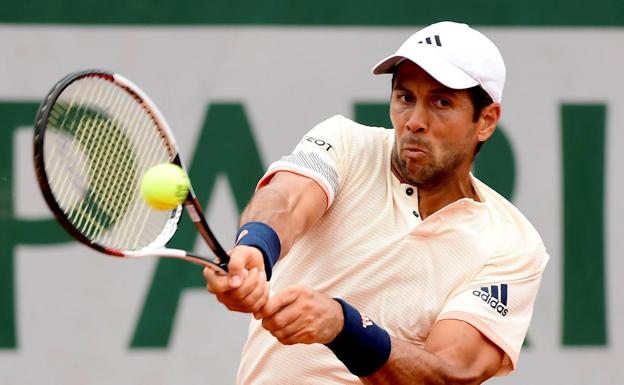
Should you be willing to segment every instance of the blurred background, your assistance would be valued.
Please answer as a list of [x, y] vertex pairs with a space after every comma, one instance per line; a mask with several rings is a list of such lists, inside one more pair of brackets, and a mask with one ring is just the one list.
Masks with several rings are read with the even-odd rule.
[[[118, 260], [101, 255], [71, 240], [53, 219], [37, 188], [32, 165], [32, 126], [37, 107], [51, 86], [67, 73], [96, 67], [120, 73], [139, 85], [160, 108], [171, 124], [212, 227], [227, 248], [232, 244], [238, 216], [267, 165], [289, 151], [313, 125], [337, 113], [368, 124], [388, 127], [387, 108], [391, 78], [371, 75], [371, 67], [421, 27], [442, 20], [463, 21], [476, 27], [496, 42], [508, 66], [502, 119], [495, 136], [483, 148], [474, 168], [477, 175], [515, 203], [539, 230], [551, 256], [517, 372], [508, 378], [490, 380], [494, 384], [623, 384], [624, 300], [617, 287], [624, 276], [622, 224], [624, 204], [617, 191], [623, 191], [624, 133], [624, 3], [618, 0], [570, 1], [515, 0], [496, 2], [482, 0], [450, 2], [346, 0], [342, 1], [162, 0], [33, 0], [3, 4], [0, 14], [0, 300], [0, 384], [233, 384], [242, 345], [246, 337], [248, 316], [226, 312], [206, 291], [199, 267], [171, 260]], [[172, 245], [208, 252], [186, 219]]]

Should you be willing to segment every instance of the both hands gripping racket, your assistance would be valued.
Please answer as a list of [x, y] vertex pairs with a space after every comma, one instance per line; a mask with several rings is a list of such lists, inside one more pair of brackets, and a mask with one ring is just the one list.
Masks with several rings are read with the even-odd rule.
[[[154, 104], [137, 86], [118, 74], [90, 70], [70, 74], [55, 85], [41, 105], [36, 116], [34, 140], [34, 165], [39, 185], [47, 203], [58, 220], [73, 237], [95, 250], [117, 257], [133, 257], [154, 256], [178, 258], [211, 268], [219, 273], [226, 273], [229, 257], [211, 232], [200, 205], [191, 187], [185, 201], [175, 209], [168, 211], [158, 211], [147, 205], [142, 198], [139, 189], [141, 177], [150, 167], [163, 163], [174, 163], [184, 169], [174, 138], [165, 120]], [[210, 257], [199, 256], [183, 250], [166, 248], [166, 244], [175, 233], [183, 205], [203, 239], [215, 255]]]

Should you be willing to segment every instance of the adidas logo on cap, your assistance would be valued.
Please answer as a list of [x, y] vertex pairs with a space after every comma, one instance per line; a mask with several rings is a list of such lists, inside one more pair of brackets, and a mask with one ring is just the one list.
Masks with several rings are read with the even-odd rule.
[[[422, 44], [425, 43], [430, 45], [434, 44], [432, 41], [431, 37], [426, 37], [424, 41], [422, 40], [418, 41], [418, 44]], [[441, 40], [439, 35], [434, 35], [435, 43], [436, 46], [442, 47], [442, 45]]]
[[491, 285], [490, 287], [481, 287], [480, 290], [475, 290], [471, 293], [475, 296], [480, 298], [493, 309], [503, 316], [506, 316], [508, 312], [507, 304], [508, 286], [507, 284], [500, 284], [499, 286], [495, 285]]

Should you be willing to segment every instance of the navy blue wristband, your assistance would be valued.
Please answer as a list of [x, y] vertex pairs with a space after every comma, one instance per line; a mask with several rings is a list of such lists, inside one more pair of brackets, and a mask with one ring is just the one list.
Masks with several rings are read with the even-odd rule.
[[261, 222], [249, 222], [241, 226], [236, 237], [236, 245], [245, 245], [255, 247], [261, 251], [263, 255], [265, 270], [268, 281], [271, 277], [272, 269], [279, 257], [281, 252], [281, 245], [280, 240], [276, 232], [269, 226]]
[[391, 342], [390, 337], [387, 331], [373, 323], [369, 318], [360, 314], [359, 311], [343, 300], [338, 298], [334, 298], [342, 307], [344, 315], [344, 325], [343, 329], [333, 341], [326, 345], [347, 368], [351, 373], [360, 377], [365, 377], [371, 375], [379, 369], [385, 364], [389, 357], [391, 349]]

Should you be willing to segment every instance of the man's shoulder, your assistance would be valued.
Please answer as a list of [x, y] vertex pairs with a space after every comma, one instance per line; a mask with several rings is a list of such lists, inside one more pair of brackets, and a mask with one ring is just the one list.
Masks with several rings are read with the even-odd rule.
[[512, 203], [488, 185], [474, 177], [472, 177], [480, 193], [485, 200], [486, 205], [493, 215], [509, 227], [516, 229], [514, 233], [523, 235], [525, 241], [529, 238], [534, 241], [541, 243], [541, 238], [538, 232], [534, 226], [520, 210]]
[[543, 271], [549, 257], [542, 239], [539, 233], [535, 227], [517, 207], [493, 189], [474, 177], [480, 193], [485, 199], [486, 205], [491, 216], [497, 224], [497, 238], [500, 248], [496, 254], [503, 257], [504, 263], [514, 266], [518, 264], [531, 271]]

